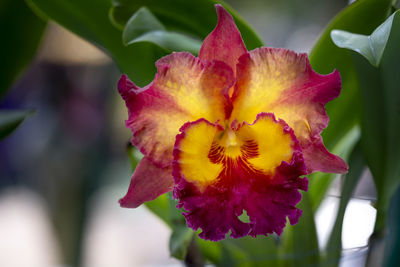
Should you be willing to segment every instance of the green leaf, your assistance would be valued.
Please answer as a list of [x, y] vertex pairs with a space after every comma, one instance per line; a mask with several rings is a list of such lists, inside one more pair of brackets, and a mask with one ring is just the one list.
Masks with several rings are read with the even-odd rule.
[[[400, 184], [400, 153], [399, 149], [400, 143], [398, 136], [400, 136], [400, 93], [399, 89], [400, 79], [399, 71], [400, 67], [400, 11], [397, 11], [370, 36], [372, 37], [377, 31], [382, 39], [378, 41], [371, 38], [367, 41], [374, 47], [379, 47], [379, 57], [375, 57], [375, 64], [371, 65], [371, 59], [364, 53], [352, 53], [352, 57], [360, 85], [362, 108], [361, 128], [362, 132], [361, 139], [361, 145], [365, 160], [373, 175], [378, 195], [376, 206], [377, 214], [374, 233], [370, 239], [370, 253], [368, 258], [369, 264], [376, 264], [372, 262], [381, 262], [382, 253], [378, 252], [383, 248], [386, 222], [388, 215], [389, 203]], [[353, 37], [349, 33], [347, 37]], [[350, 39], [347, 43], [351, 44]]]
[[[330, 119], [329, 126], [324, 130], [322, 134], [325, 146], [330, 150], [340, 154], [350, 150], [351, 147], [344, 147], [341, 153], [336, 147], [359, 122], [360, 112], [360, 103], [358, 90], [359, 86], [355, 69], [352, 59], [350, 51], [336, 47], [330, 37], [330, 32], [334, 29], [339, 29], [351, 31], [355, 31], [366, 34], [371, 32], [383, 22], [388, 15], [391, 7], [391, 0], [358, 0], [344, 9], [337, 15], [331, 21], [322, 33], [310, 54], [310, 61], [313, 69], [319, 73], [329, 73], [336, 69], [339, 71], [342, 79], [342, 90], [340, 96], [335, 100], [330, 102], [325, 106]], [[316, 173], [310, 176], [310, 197], [314, 210], [318, 207], [335, 175], [333, 174]]]
[[173, 51], [188, 51], [196, 55], [201, 47], [201, 42], [188, 36], [179, 33], [167, 31], [163, 25], [157, 19], [146, 7], [142, 7], [128, 20], [123, 32], [123, 41], [125, 45], [142, 42], [148, 42], [153, 43], [165, 49], [170, 53]]
[[173, 198], [171, 192], [169, 192], [160, 196], [156, 199], [145, 203], [146, 207], [148, 208], [168, 225], [172, 229], [182, 225], [186, 225], [185, 219], [182, 214], [182, 210], [176, 209], [176, 202]]
[[186, 0], [139, 0], [135, 1], [127, 0], [112, 0], [113, 7], [110, 11], [110, 17], [113, 22], [118, 28], [122, 29], [132, 15], [143, 6], [148, 7], [161, 23], [170, 31], [174, 31], [187, 34], [191, 36], [197, 37], [202, 40], [212, 31], [216, 24], [217, 20], [214, 4], [221, 3], [226, 10], [232, 14], [245, 42], [246, 46], [249, 50], [262, 46], [262, 41], [247, 23], [235, 12], [226, 4], [220, 1], [210, 0], [184, 1]]
[[222, 241], [225, 248], [225, 256], [224, 260], [225, 266], [230, 266], [228, 256], [230, 256], [230, 260], [233, 260], [239, 266], [276, 266], [280, 260], [280, 256], [278, 252], [279, 247], [279, 243], [278, 239], [276, 235], [270, 235], [267, 237], [263, 236], [259, 236], [256, 238], [249, 237], [249, 236], [238, 239], [229, 239]]
[[330, 32], [334, 29], [338, 29], [361, 33], [362, 34], [368, 34], [384, 21], [388, 15], [391, 7], [391, 0], [358, 0], [341, 11], [328, 25], [315, 45], [310, 55], [310, 59], [313, 69], [320, 73], [329, 73], [336, 69], [340, 72], [342, 80], [342, 92], [338, 99], [328, 103], [326, 107], [330, 119], [330, 123], [328, 128], [324, 130], [323, 135], [324, 142], [328, 149], [332, 149], [339, 140], [358, 123], [360, 105], [358, 95], [358, 83], [353, 63], [349, 51], [336, 47], [330, 37]]
[[24, 0], [2, 0], [0, 4], [0, 28], [3, 37], [1, 43], [0, 55], [3, 63], [1, 64], [0, 75], [0, 97], [4, 95], [6, 91], [11, 85], [20, 73], [28, 64], [31, 61], [35, 54], [41, 39], [46, 23], [40, 19], [29, 9]]
[[222, 242], [217, 242], [207, 241], [196, 237], [196, 241], [204, 257], [205, 258], [209, 261], [217, 266], [221, 266], [222, 258], [222, 253], [223, 247]]
[[183, 260], [185, 259], [188, 249], [188, 247], [193, 238], [194, 234], [194, 233], [191, 229], [187, 227], [185, 223], [174, 228], [172, 234], [169, 241], [169, 248], [171, 256], [172, 256], [178, 259]]
[[279, 257], [278, 250], [279, 242], [276, 237], [276, 236], [272, 235], [267, 237], [263, 236], [258, 236], [256, 239], [248, 236], [237, 239], [227, 238], [218, 242], [207, 241], [197, 238], [197, 242], [205, 258], [217, 266], [272, 266], [276, 266], [281, 260]]
[[339, 207], [336, 218], [334, 226], [329, 238], [326, 249], [325, 248], [324, 266], [331, 267], [338, 266], [339, 261], [341, 256], [342, 248], [342, 241], [341, 236], [344, 216], [346, 209], [347, 205], [358, 182], [366, 166], [359, 143], [358, 143], [352, 152], [349, 162], [349, 172], [343, 177], [344, 181], [342, 185], [341, 197]]
[[[170, 208], [169, 197], [171, 197], [167, 194], [165, 194], [160, 196], [156, 199], [145, 203], [146, 207], [150, 210], [161, 219], [169, 226], [170, 226], [172, 229], [173, 225], [170, 215]], [[171, 208], [173, 208], [177, 208], [173, 207]]]
[[[169, 243], [170, 255], [178, 259], [183, 260], [187, 254], [188, 248], [194, 236], [194, 232], [189, 228], [187, 226], [181, 210], [176, 208], [176, 201], [172, 197], [171, 192], [160, 196], [154, 200], [145, 203], [145, 206], [168, 225], [172, 229], [172, 233], [170, 237]], [[127, 148], [127, 153], [131, 163], [132, 171], [134, 171], [137, 165], [143, 156], [135, 147], [128, 143]], [[213, 250], [212, 246], [208, 246], [205, 250], [208, 252], [202, 252], [213, 258], [212, 252]]]
[[31, 110], [0, 110], [0, 140], [4, 139], [6, 137], [20, 125], [25, 118], [33, 113], [33, 111]]
[[156, 17], [146, 7], [142, 7], [135, 13], [131, 17], [126, 24], [123, 34], [123, 40], [125, 45], [129, 43], [132, 40], [148, 32], [153, 31], [162, 31], [166, 30], [162, 23], [158, 21]]
[[143, 156], [138, 149], [131, 144], [131, 142], [130, 141], [127, 145], [126, 149], [131, 165], [132, 171], [134, 171], [136, 169], [137, 165], [139, 162], [143, 157]]
[[136, 39], [130, 40], [128, 44], [132, 44], [142, 42], [148, 42], [153, 43], [165, 49], [169, 53], [176, 51], [186, 51], [192, 53], [193, 55], [197, 55], [199, 51], [201, 46], [201, 42], [189, 37], [178, 33], [165, 31], [153, 31], [142, 35]]
[[377, 221], [375, 227], [376, 232], [383, 231], [386, 216], [391, 197], [397, 187], [400, 183], [400, 143], [400, 105], [400, 89], [399, 91], [400, 77], [399, 73], [400, 65], [400, 11], [398, 11], [388, 20], [392, 20], [389, 38], [386, 43], [380, 62], [379, 67], [374, 67], [363, 57], [358, 54], [353, 52], [353, 58], [360, 84], [362, 107], [362, 128], [361, 143], [365, 158], [368, 165], [371, 170], [377, 189], [378, 194], [377, 211]]
[[299, 220], [298, 224], [291, 227], [287, 227], [283, 235], [283, 245], [280, 254], [285, 261], [282, 262], [281, 266], [320, 266], [319, 249], [315, 225], [314, 216], [310, 200], [306, 191], [303, 195], [302, 199], [298, 206], [303, 212], [303, 213]]
[[173, 198], [171, 192], [160, 196], [156, 199], [145, 203], [146, 207], [152, 211], [156, 215], [161, 219], [172, 229], [172, 233], [170, 237], [169, 244], [170, 255], [178, 259], [183, 260], [187, 254], [188, 248], [193, 238], [194, 233], [191, 229], [187, 227], [186, 222], [182, 214], [182, 211], [176, 208], [176, 202]]
[[169, 244], [170, 255], [178, 259], [183, 260], [188, 252], [188, 248], [190, 244], [193, 239], [194, 233], [191, 229], [187, 227], [186, 222], [182, 214], [182, 211], [176, 208], [176, 201], [172, 197], [172, 193], [168, 193], [158, 197], [157, 199], [145, 203], [146, 207], [148, 208], [168, 225], [172, 229], [172, 233], [170, 237]]
[[337, 30], [333, 30], [331, 33], [331, 37], [333, 41], [338, 47], [350, 49], [359, 53], [365, 57], [373, 66], [379, 66], [383, 53], [387, 43], [392, 26], [393, 19], [395, 15], [395, 13], [386, 20], [386, 21], [373, 31], [371, 35], [356, 34], [345, 31]]
[[122, 42], [122, 31], [114, 27], [109, 20], [109, 11], [111, 4], [109, 0], [98, 0], [94, 2], [89, 0], [27, 0], [34, 8], [39, 10], [51, 19], [55, 21], [76, 34], [94, 44], [112, 57], [120, 68], [122, 72], [127, 73], [134, 82], [141, 86], [145, 85], [153, 79], [155, 71], [154, 63], [157, 59], [166, 54], [164, 49], [150, 43], [136, 43], [125, 47]]
[[398, 253], [400, 250], [400, 227], [399, 229], [400, 221], [400, 210], [399, 206], [400, 200], [400, 188], [399, 186], [396, 192], [391, 201], [387, 228], [388, 230], [387, 236], [385, 238], [385, 246], [383, 266], [388, 266], [386, 267], [395, 266], [400, 266], [400, 253]]
[[393, 0], [392, 7], [395, 9], [400, 9], [400, 1], [398, 0]]
[[178, 259], [184, 259], [188, 252], [188, 248], [192, 241], [195, 242], [193, 239], [194, 233], [191, 229], [187, 227], [185, 219], [182, 214], [182, 209], [176, 208], [177, 201], [173, 199], [171, 191], [170, 193], [166, 194], [168, 202], [168, 209], [169, 213], [166, 217], [169, 222], [172, 229], [172, 235], [170, 236], [169, 247], [171, 256], [172, 256]]

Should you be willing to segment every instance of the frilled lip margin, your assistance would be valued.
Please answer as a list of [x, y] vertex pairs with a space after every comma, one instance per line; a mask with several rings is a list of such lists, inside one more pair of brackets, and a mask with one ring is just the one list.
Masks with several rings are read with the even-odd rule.
[[[301, 199], [301, 194], [298, 190], [308, 191], [308, 181], [306, 177], [299, 177], [306, 174], [303, 156], [298, 142], [295, 137], [292, 129], [282, 120], [276, 121], [272, 114], [264, 113], [257, 116], [257, 120], [267, 116], [271, 117], [278, 123], [284, 125], [284, 131], [290, 134], [295, 141], [293, 146], [294, 152], [290, 163], [284, 161], [275, 170], [274, 175], [267, 175], [252, 168], [243, 159], [239, 159], [233, 164], [227, 164], [217, 180], [202, 190], [194, 184], [185, 180], [179, 162], [181, 154], [180, 143], [185, 137], [185, 129], [204, 120], [202, 119], [185, 124], [181, 129], [182, 133], [177, 136], [174, 152], [174, 160], [172, 166], [175, 183], [173, 194], [174, 198], [179, 199], [177, 207], [184, 209], [183, 215], [185, 216], [188, 226], [194, 230], [203, 229], [199, 236], [204, 239], [215, 241], [223, 239], [230, 230], [230, 237], [237, 238], [249, 235], [253, 237], [275, 233], [280, 235], [286, 223], [287, 216], [291, 225], [296, 224], [303, 211], [295, 207]], [[249, 222], [243, 222], [238, 217], [245, 211], [249, 217]]]
[[[172, 190], [174, 197], [179, 200], [178, 207], [183, 209], [188, 225], [195, 230], [202, 228], [200, 237], [214, 241], [222, 239], [230, 232], [232, 237], [264, 235], [282, 232], [288, 218], [291, 224], [296, 224], [302, 212], [295, 205], [302, 199], [299, 190], [307, 191], [308, 179], [301, 176], [318, 171], [333, 173], [346, 173], [349, 167], [343, 160], [326, 149], [320, 135], [329, 122], [324, 105], [338, 96], [341, 89], [340, 74], [336, 71], [327, 75], [320, 75], [313, 71], [306, 54], [298, 54], [290, 50], [264, 47], [250, 51], [247, 50], [231, 15], [220, 5], [215, 5], [218, 16], [218, 24], [204, 41], [197, 58], [188, 53], [178, 52], [162, 58], [156, 62], [157, 73], [153, 81], [141, 89], [123, 75], [118, 84], [118, 89], [127, 106], [129, 116], [126, 125], [133, 133], [132, 143], [145, 155], [134, 172], [127, 195], [120, 201], [121, 206], [134, 208]], [[257, 139], [263, 140], [269, 131], [261, 128], [253, 142], [245, 143], [243, 157], [241, 145], [223, 155], [223, 148], [211, 145], [211, 155], [202, 150], [203, 160], [192, 169], [179, 165], [182, 155], [182, 144], [188, 129], [197, 123], [208, 123], [212, 131], [220, 126], [211, 122], [237, 122], [231, 124], [230, 134], [242, 127], [250, 127], [243, 121], [252, 122], [257, 115], [266, 118], [272, 118], [275, 123], [279, 124], [284, 132], [290, 134], [293, 146], [288, 153], [291, 157], [268, 157], [272, 154], [257, 145], [266, 145], [267, 141], [257, 143]], [[278, 148], [275, 152], [284, 147], [287, 135], [281, 143], [274, 139], [268, 143]], [[238, 218], [245, 210], [250, 221], [243, 221]], [[199, 143], [202, 142], [202, 133], [196, 133]], [[193, 143], [191, 139], [187, 139], [189, 151]], [[190, 160], [194, 161], [198, 154], [192, 154]], [[270, 169], [263, 159], [269, 160]], [[261, 157], [253, 158], [260, 152]], [[266, 111], [272, 113], [262, 115]]]

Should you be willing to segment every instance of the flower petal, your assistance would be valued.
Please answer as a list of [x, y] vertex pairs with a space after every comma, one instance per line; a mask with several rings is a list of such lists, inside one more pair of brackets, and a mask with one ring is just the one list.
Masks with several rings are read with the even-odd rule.
[[231, 106], [227, 98], [228, 91], [234, 82], [233, 70], [223, 62], [212, 62], [204, 65], [196, 58], [188, 53], [174, 53], [157, 61], [157, 73], [153, 82], [144, 88], [140, 88], [135, 85], [123, 74], [118, 84], [118, 88], [127, 105], [129, 117], [125, 124], [133, 131], [132, 143], [155, 164], [160, 167], [169, 166], [172, 160], [172, 151], [176, 135], [179, 133], [179, 129], [184, 123], [201, 118], [205, 118], [212, 122], [223, 120], [231, 110]]
[[119, 200], [120, 206], [128, 208], [135, 208], [147, 201], [150, 201], [155, 199], [159, 196], [172, 190], [174, 185], [174, 181], [171, 174], [171, 168], [159, 168], [152, 164], [148, 158], [144, 157], [139, 163], [133, 175], [132, 176], [130, 185], [127, 194], [123, 198]]
[[[199, 236], [203, 238], [216, 241], [224, 238], [230, 230], [233, 238], [245, 236], [267, 235], [274, 232], [280, 235], [286, 223], [287, 216], [292, 224], [296, 223], [302, 212], [294, 206], [301, 200], [301, 195], [297, 190], [307, 190], [307, 178], [299, 178], [306, 172], [300, 147], [291, 128], [282, 120], [277, 121], [272, 114], [258, 114], [256, 121], [250, 125], [246, 123], [239, 124], [233, 123], [231, 129], [224, 129], [203, 119], [185, 124], [181, 129], [182, 133], [178, 135], [174, 150], [173, 175], [175, 180], [174, 197], [179, 199], [178, 207], [183, 207], [188, 226], [195, 230], [199, 228], [203, 230]], [[251, 222], [242, 222], [238, 217], [242, 214], [244, 209], [247, 213]]]
[[211, 123], [202, 118], [194, 122], [189, 122], [183, 125], [180, 131], [183, 133], [177, 135], [173, 154], [174, 156], [173, 166], [176, 166], [173, 170], [173, 177], [183, 175], [190, 182], [195, 183], [197, 187], [204, 188], [216, 180], [223, 167], [222, 164], [215, 164], [210, 161], [209, 156], [211, 144], [217, 134], [223, 131], [222, 127], [216, 124]]
[[218, 23], [216, 27], [206, 38], [203, 43], [199, 53], [199, 58], [203, 61], [210, 61], [210, 62], [215, 60], [222, 61], [229, 65], [236, 72], [236, 65], [238, 61], [239, 57], [247, 52], [247, 50], [244, 44], [239, 31], [236, 26], [233, 18], [220, 4], [215, 5], [218, 17]]
[[309, 173], [316, 171], [343, 173], [347, 171], [347, 164], [340, 158], [328, 152], [323, 144], [320, 134], [327, 125], [329, 120], [324, 108], [325, 104], [338, 96], [341, 88], [340, 74], [336, 71], [328, 75], [321, 75], [314, 72], [311, 67], [306, 54], [298, 54], [289, 50], [272, 48], [261, 48], [250, 52], [239, 59], [237, 74], [237, 82], [232, 99], [234, 108], [232, 112], [232, 118], [242, 121], [253, 121], [259, 112], [273, 112], [277, 118], [285, 120], [294, 131], [303, 151], [306, 165]]

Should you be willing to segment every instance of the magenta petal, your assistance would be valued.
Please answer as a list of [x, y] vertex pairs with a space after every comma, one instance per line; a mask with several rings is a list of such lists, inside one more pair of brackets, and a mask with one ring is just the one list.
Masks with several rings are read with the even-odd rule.
[[[301, 193], [297, 190], [307, 190], [308, 184], [307, 178], [302, 178], [298, 176], [304, 174], [304, 169], [297, 166], [302, 164], [301, 154], [297, 154], [291, 164], [283, 164], [274, 178], [259, 176], [252, 177], [248, 180], [240, 173], [236, 174], [233, 185], [222, 181], [209, 187], [202, 194], [195, 185], [187, 182], [179, 177], [175, 177], [177, 184], [174, 190], [174, 197], [179, 199], [178, 207], [183, 207], [186, 212], [183, 213], [189, 227], [195, 230], [202, 229], [199, 237], [208, 240], [217, 241], [225, 238], [227, 233], [231, 232], [230, 237], [237, 238], [249, 235], [255, 237], [259, 235], [266, 235], [274, 233], [280, 235], [285, 227], [287, 218], [292, 225], [297, 223], [302, 211], [295, 206], [301, 199]], [[250, 219], [249, 223], [243, 222], [238, 218], [242, 213], [245, 209]]]
[[153, 81], [148, 86], [140, 88], [128, 79], [126, 75], [122, 75], [118, 85], [118, 89], [126, 104], [129, 115], [125, 125], [131, 129], [133, 134], [132, 143], [152, 162], [157, 166], [162, 168], [170, 165], [172, 160], [172, 152], [176, 136], [179, 132], [180, 127], [187, 122], [203, 118], [211, 122], [221, 121], [230, 113], [231, 105], [227, 100], [226, 93], [235, 81], [232, 69], [223, 62], [210, 62], [203, 64], [199, 59], [188, 53], [173, 53], [156, 61], [157, 73]]
[[171, 168], [161, 168], [157, 167], [149, 161], [149, 159], [145, 157], [139, 163], [133, 175], [132, 176], [130, 185], [127, 194], [123, 198], [119, 200], [120, 206], [128, 208], [135, 208], [147, 201], [155, 200], [158, 196], [173, 190], [174, 182], [171, 173]]
[[[205, 187], [201, 187], [190, 181], [183, 167], [187, 168], [187, 163], [184, 159], [188, 152], [181, 143], [183, 139], [191, 137], [190, 127], [197, 123], [186, 124], [181, 130], [184, 134], [178, 135], [174, 151], [174, 160], [172, 165], [175, 182], [175, 187], [173, 192], [174, 198], [179, 199], [178, 208], [183, 208], [185, 217], [189, 227], [196, 231], [201, 228], [200, 237], [207, 240], [217, 241], [225, 238], [226, 234], [230, 232], [230, 237], [237, 238], [249, 235], [254, 237], [258, 235], [266, 235], [274, 233], [281, 235], [288, 218], [291, 224], [296, 224], [302, 212], [295, 206], [302, 198], [300, 190], [307, 191], [308, 179], [300, 177], [307, 173], [299, 143], [295, 137], [292, 129], [283, 121], [275, 121], [283, 126], [284, 131], [292, 136], [292, 156], [290, 162], [282, 161], [279, 166], [275, 167], [273, 172], [262, 172], [250, 163], [252, 158], [259, 156], [258, 144], [250, 147], [242, 146], [242, 156], [233, 159], [217, 153], [223, 153], [223, 149], [218, 149], [208, 154], [211, 162], [221, 162], [223, 166], [217, 178]], [[245, 209], [251, 222], [242, 222], [239, 217]], [[263, 118], [270, 118], [273, 114], [261, 114], [257, 120], [260, 124]], [[252, 126], [258, 125], [255, 122]], [[238, 133], [241, 128], [237, 128]]]
[[239, 60], [237, 71], [237, 81], [234, 93], [232, 97], [233, 106], [232, 117], [240, 121], [253, 121], [257, 114], [264, 112], [271, 112], [278, 118], [282, 119], [293, 129], [296, 136], [304, 153], [304, 158], [308, 173], [319, 171], [335, 173], [343, 173], [347, 171], [347, 166], [343, 160], [327, 151], [322, 142], [321, 133], [328, 125], [329, 119], [325, 110], [325, 104], [339, 96], [341, 89], [341, 80], [338, 70], [326, 75], [317, 74], [312, 68], [306, 54], [298, 54], [287, 49], [269, 48], [262, 47], [242, 56]]
[[299, 176], [305, 173], [301, 152], [296, 152], [291, 163], [283, 162], [278, 169], [274, 179], [269, 182], [265, 180], [254, 179], [250, 186], [251, 194], [247, 194], [245, 208], [250, 219], [252, 229], [249, 235], [255, 237], [258, 235], [262, 235], [270, 234], [274, 232], [280, 236], [286, 224], [286, 215], [289, 219], [290, 224], [296, 224], [302, 213], [300, 209], [296, 208], [296, 204], [301, 201], [301, 194], [298, 190], [308, 191], [308, 182], [307, 178], [300, 178]]
[[341, 158], [331, 153], [327, 150], [323, 144], [321, 136], [317, 136], [313, 143], [309, 145], [303, 146], [303, 154], [305, 162], [307, 167], [308, 173], [311, 173], [315, 171], [319, 171], [329, 173], [346, 173], [348, 170], [348, 166], [345, 161]]
[[204, 41], [200, 50], [199, 54], [199, 58], [203, 61], [213, 61], [215, 60], [222, 61], [229, 65], [235, 72], [237, 63], [240, 56], [248, 52], [244, 44], [239, 31], [236, 26], [234, 21], [232, 17], [220, 4], [215, 5], [218, 17], [218, 23], [216, 27], [207, 37]]
[[193, 184], [187, 182], [183, 179], [178, 178], [179, 182], [174, 191], [174, 197], [179, 199], [178, 207], [183, 207], [186, 212], [183, 213], [189, 227], [195, 230], [201, 227], [202, 231], [198, 236], [204, 239], [213, 241], [217, 241], [225, 238], [226, 234], [231, 230], [231, 236], [235, 238], [243, 237], [249, 233], [250, 227], [248, 223], [241, 222], [238, 218], [241, 214], [243, 210], [241, 202], [244, 195], [242, 196], [228, 187], [223, 188], [213, 187], [208, 188], [205, 193], [200, 193], [197, 187]]

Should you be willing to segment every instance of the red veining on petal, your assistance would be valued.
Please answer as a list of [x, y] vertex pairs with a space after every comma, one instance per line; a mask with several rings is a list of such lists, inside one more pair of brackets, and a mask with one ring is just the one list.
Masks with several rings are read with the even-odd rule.
[[[223, 165], [223, 169], [215, 180], [204, 189], [199, 188], [193, 183], [187, 181], [182, 172], [180, 162], [182, 153], [180, 143], [186, 137], [185, 132], [198, 123], [207, 123], [212, 128], [213, 124], [203, 120], [185, 124], [181, 129], [182, 133], [178, 135], [174, 151], [173, 174], [175, 180], [174, 197], [179, 199], [178, 207], [183, 207], [188, 226], [195, 230], [199, 228], [203, 230], [199, 236], [205, 239], [216, 241], [224, 238], [227, 233], [231, 230], [231, 236], [236, 238], [248, 235], [254, 236], [274, 233], [281, 234], [286, 222], [287, 216], [291, 224], [296, 224], [302, 212], [294, 206], [301, 200], [301, 195], [297, 190], [307, 190], [307, 178], [299, 178], [306, 173], [300, 146], [294, 135], [292, 130], [284, 121], [275, 119], [273, 115], [264, 113], [259, 115], [253, 125], [259, 120], [266, 119], [272, 119], [281, 126], [284, 133], [291, 135], [293, 152], [290, 163], [284, 161], [276, 167], [273, 173], [266, 173], [260, 170], [250, 163], [251, 159], [259, 156], [259, 145], [256, 140], [245, 140], [240, 147], [241, 156], [234, 158], [227, 156], [225, 148], [215, 141], [210, 146], [208, 157], [211, 163]], [[242, 222], [238, 218], [242, 213], [245, 209], [250, 219], [249, 223]], [[220, 128], [217, 134], [224, 131]], [[238, 128], [243, 127], [242, 123]]]
[[[267, 235], [272, 233], [281, 234], [288, 218], [291, 224], [297, 223], [302, 211], [295, 206], [302, 199], [299, 190], [307, 191], [308, 179], [302, 176], [313, 171], [346, 172], [348, 167], [343, 160], [327, 151], [322, 142], [321, 131], [329, 124], [324, 105], [339, 95], [341, 88], [340, 74], [336, 71], [328, 75], [320, 75], [313, 71], [306, 55], [284, 49], [262, 48], [248, 52], [231, 15], [220, 5], [216, 5], [218, 24], [204, 41], [197, 58], [188, 53], [173, 53], [156, 62], [157, 72], [154, 81], [144, 88], [139, 88], [123, 74], [118, 83], [118, 89], [128, 108], [129, 117], [125, 124], [134, 132], [132, 142], [145, 156], [134, 173], [126, 196], [119, 201], [122, 207], [135, 207], [173, 189], [173, 196], [179, 200], [177, 207], [183, 208], [188, 226], [195, 230], [201, 228], [200, 238], [216, 241], [224, 238], [229, 231], [232, 237]], [[279, 126], [281, 132], [259, 131], [254, 138], [238, 138], [239, 132], [249, 128], [256, 129], [265, 119]], [[251, 221], [245, 223], [238, 218], [245, 210]], [[201, 133], [190, 133], [193, 127], [204, 126]], [[286, 137], [275, 143], [270, 141], [277, 136]], [[200, 157], [189, 148], [197, 146]], [[201, 158], [200, 164], [192, 163]], [[218, 123], [226, 123], [224, 128]], [[271, 144], [271, 150], [265, 143]], [[193, 164], [196, 168], [190, 169]]]
[[347, 172], [347, 165], [342, 159], [328, 152], [324, 146], [320, 135], [323, 129], [327, 127], [329, 119], [324, 108], [325, 104], [338, 96], [341, 89], [341, 82], [339, 73], [335, 71], [327, 75], [321, 75], [312, 70], [311, 66], [306, 54], [299, 54], [286, 49], [261, 47], [241, 56], [237, 65], [237, 81], [232, 98], [233, 106], [232, 116], [239, 121], [252, 121], [259, 112], [273, 112], [277, 117], [285, 120], [294, 131], [303, 151], [308, 173], [319, 171], [338, 173]]
[[246, 140], [240, 149], [241, 153], [241, 156], [236, 158], [231, 158], [225, 154], [225, 148], [220, 145], [216, 142], [213, 142], [208, 156], [211, 162], [215, 164], [221, 164], [224, 166], [223, 170], [220, 175], [220, 178], [224, 178], [226, 180], [234, 176], [233, 173], [236, 171], [240, 171], [247, 174], [252, 175], [257, 174], [262, 175], [261, 171], [256, 169], [248, 160], [249, 159], [257, 157], [259, 155], [258, 151], [258, 147], [257, 143], [253, 140]]
[[[214, 163], [221, 163], [225, 165], [228, 159], [232, 160], [231, 158], [225, 155], [224, 156], [225, 150], [225, 148], [221, 146], [216, 142], [213, 142], [210, 151], [209, 155], [208, 155], [211, 162]], [[258, 147], [257, 143], [253, 140], [246, 140], [243, 145], [242, 145], [240, 150], [241, 150], [242, 157], [239, 158], [241, 159], [245, 159], [257, 157], [259, 155], [258, 151]]]
[[223, 120], [231, 114], [232, 106], [227, 92], [234, 82], [234, 75], [231, 67], [224, 63], [218, 61], [203, 63], [197, 58], [188, 53], [172, 53], [171, 55], [164, 57], [157, 61], [157, 73], [154, 80], [146, 87], [140, 88], [128, 79], [126, 75], [122, 75], [118, 84], [118, 89], [126, 104], [129, 116], [126, 122], [126, 126], [131, 129], [133, 134], [132, 143], [155, 165], [162, 168], [169, 166], [172, 160], [172, 153], [175, 137], [179, 133], [179, 129], [184, 123], [201, 118], [205, 118], [213, 122]]

